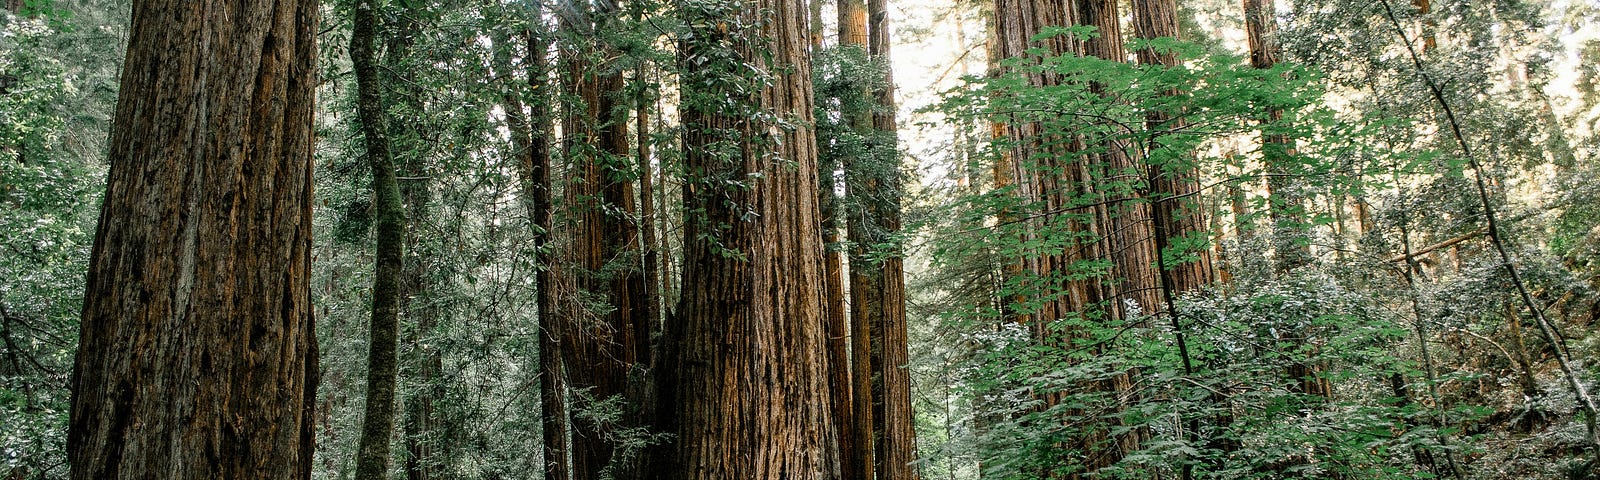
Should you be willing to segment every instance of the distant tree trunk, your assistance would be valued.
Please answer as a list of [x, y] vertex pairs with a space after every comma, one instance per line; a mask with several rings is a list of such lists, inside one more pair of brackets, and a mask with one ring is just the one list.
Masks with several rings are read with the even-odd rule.
[[[657, 475], [669, 479], [777, 478], [803, 480], [838, 477], [839, 461], [830, 412], [825, 364], [822, 242], [818, 209], [815, 148], [805, 3], [800, 0], [754, 0], [721, 5], [685, 1], [679, 4], [692, 33], [681, 43], [684, 139], [689, 180], [684, 191], [687, 212], [683, 294], [676, 320], [669, 322], [663, 340], [661, 416], [670, 441], [657, 450]], [[749, 89], [742, 65], [754, 65], [771, 74], [771, 80]], [[772, 123], [768, 117], [783, 119], [783, 126]]]
[[537, 267], [535, 308], [539, 326], [539, 389], [541, 415], [542, 477], [549, 480], [570, 480], [567, 408], [565, 398], [566, 380], [562, 354], [561, 332], [565, 331], [555, 313], [553, 256], [549, 244], [553, 213], [550, 152], [553, 117], [551, 105], [556, 101], [547, 94], [549, 69], [547, 53], [549, 46], [543, 21], [543, 11], [540, 2], [531, 2], [527, 17], [532, 25], [522, 32], [526, 50], [528, 92], [536, 96], [527, 100], [515, 93], [506, 94], [508, 128], [516, 155], [522, 203], [530, 218], [531, 243]]
[[318, 4], [310, 1], [246, 0], [201, 9], [188, 2], [153, 0], [133, 4], [131, 36], [109, 143], [109, 175], [88, 272], [78, 351], [75, 359], [67, 453], [73, 479], [308, 479], [311, 472], [317, 357], [309, 290], [310, 273], [313, 122]]
[[[1266, 185], [1269, 198], [1268, 215], [1272, 225], [1274, 258], [1278, 273], [1288, 273], [1311, 264], [1312, 258], [1308, 244], [1303, 241], [1305, 227], [1300, 216], [1304, 214], [1304, 199], [1299, 191], [1299, 182], [1291, 176], [1291, 171], [1286, 168], [1294, 150], [1293, 139], [1280, 132], [1284, 113], [1281, 109], [1271, 108], [1261, 114], [1263, 126], [1260, 139], [1263, 162], [1267, 173]], [[1259, 69], [1271, 69], [1278, 61], [1280, 50], [1277, 35], [1277, 25], [1273, 0], [1242, 0], [1251, 65]]]
[[402, 467], [408, 480], [440, 479], [453, 459], [452, 440], [440, 436], [451, 431], [434, 403], [446, 389], [441, 377], [442, 361], [440, 351], [423, 343], [428, 333], [438, 327], [441, 312], [432, 305], [429, 261], [435, 257], [434, 237], [417, 230], [421, 220], [428, 218], [431, 201], [431, 189], [427, 167], [426, 143], [418, 140], [428, 136], [417, 122], [391, 122], [389, 117], [412, 118], [428, 114], [414, 69], [408, 66], [421, 25], [417, 6], [402, 6], [401, 14], [389, 16], [382, 40], [381, 74], [376, 79], [383, 87], [380, 92], [386, 138], [396, 174], [405, 180], [398, 183], [406, 218], [414, 221], [405, 228], [404, 252], [399, 292], [401, 314], [413, 324], [401, 332], [406, 350], [399, 365], [398, 378], [407, 379], [422, 388], [400, 395], [402, 440], [407, 453]]
[[[1282, 121], [1283, 110], [1270, 109], [1264, 114], [1261, 138], [1262, 154], [1267, 173], [1267, 190], [1269, 197], [1269, 217], [1273, 225], [1272, 235], [1276, 269], [1279, 274], [1286, 274], [1310, 265], [1313, 259], [1308, 245], [1304, 240], [1304, 199], [1300, 191], [1299, 182], [1286, 167], [1293, 153], [1293, 140], [1288, 136], [1274, 131], [1284, 128], [1276, 124]], [[1279, 51], [1275, 13], [1272, 0], [1243, 0], [1247, 34], [1251, 52], [1251, 66], [1260, 69], [1272, 68], [1277, 62]], [[1314, 362], [1295, 360], [1286, 373], [1291, 379], [1291, 385], [1296, 392], [1331, 399], [1331, 383], [1319, 377], [1322, 367]], [[1305, 331], [1284, 332], [1284, 342], [1294, 345], [1305, 344]]]
[[395, 418], [397, 362], [396, 356], [406, 222], [404, 207], [387, 134], [375, 39], [378, 23], [377, 6], [366, 0], [359, 0], [353, 11], [350, 52], [357, 83], [357, 111], [365, 146], [365, 158], [372, 173], [372, 198], [375, 211], [376, 247], [366, 394], [363, 424], [356, 460], [356, 480], [382, 480], [387, 478], [391, 459], [390, 443]]
[[881, 480], [917, 480], [919, 476], [912, 463], [916, 458], [916, 442], [911, 399], [903, 255], [898, 243], [902, 227], [901, 205], [903, 190], [899, 162], [895, 91], [890, 60], [891, 38], [887, 0], [868, 0], [869, 56], [885, 65], [883, 87], [873, 92], [878, 109], [874, 111], [872, 126], [877, 138], [869, 142], [871, 148], [888, 151], [886, 155], [874, 155], [876, 159], [890, 160], [890, 164], [876, 166], [862, 183], [866, 200], [863, 222], [870, 224], [865, 238], [856, 241], [857, 248], [888, 249], [878, 262], [862, 261], [860, 271], [862, 289], [851, 291], [866, 316], [870, 331], [871, 375], [875, 470]]
[[[874, 334], [868, 315], [863, 311], [864, 289], [869, 288], [858, 270], [866, 267], [857, 262], [862, 248], [858, 244], [850, 251], [851, 269], [849, 279], [851, 301], [849, 316], [849, 392], [850, 412], [845, 430], [840, 431], [840, 445], [845, 478], [875, 479], [876, 426], [873, 389], [872, 343]], [[840, 48], [857, 48], [868, 54], [870, 40], [867, 9], [864, 0], [838, 0], [836, 4]], [[854, 133], [865, 134], [872, 128], [873, 118], [869, 111], [844, 112], [851, 118], [845, 119]], [[863, 242], [858, 206], [856, 211], [847, 212], [845, 223], [848, 238], [853, 242]], [[858, 160], [845, 159], [843, 167], [847, 195], [860, 196], [859, 185], [854, 185], [851, 172], [856, 169]], [[837, 226], [841, 215], [835, 201], [830, 199], [827, 206], [830, 220]], [[840, 297], [828, 299], [831, 309], [837, 302], [843, 319], [844, 293], [841, 285]], [[871, 93], [863, 89], [848, 94], [865, 97]], [[835, 230], [824, 234], [837, 242], [838, 234]], [[833, 252], [828, 252], [830, 262], [836, 261]], [[837, 268], [842, 272], [843, 266], [827, 265], [829, 269]], [[827, 162], [830, 174], [835, 166], [832, 162]]]
[[664, 272], [660, 269], [661, 243], [657, 230], [658, 207], [655, 200], [655, 185], [652, 164], [652, 149], [650, 123], [651, 89], [646, 86], [650, 80], [648, 67], [643, 62], [635, 69], [634, 80], [637, 91], [635, 101], [635, 136], [637, 144], [638, 175], [640, 184], [638, 195], [640, 206], [640, 225], [639, 232], [642, 236], [642, 272], [645, 285], [645, 315], [650, 323], [641, 331], [647, 336], [644, 340], [648, 342], [648, 335], [658, 329], [662, 320], [663, 302], [662, 293], [664, 289], [662, 278]]

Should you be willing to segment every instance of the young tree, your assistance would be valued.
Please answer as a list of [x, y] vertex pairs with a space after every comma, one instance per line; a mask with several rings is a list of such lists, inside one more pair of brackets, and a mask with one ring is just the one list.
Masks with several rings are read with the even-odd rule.
[[356, 479], [361, 480], [382, 480], [388, 477], [391, 453], [390, 445], [396, 409], [397, 347], [406, 220], [405, 209], [390, 148], [383, 103], [376, 46], [379, 6], [368, 0], [358, 0], [353, 9], [352, 31], [349, 49], [357, 80], [357, 111], [366, 150], [366, 160], [372, 173], [372, 193], [376, 224], [376, 249], [368, 360], [366, 404], [357, 456]]
[[665, 329], [659, 366], [661, 430], [673, 436], [656, 454], [654, 472], [667, 479], [775, 478], [802, 479], [834, 478], [839, 468], [824, 366], [822, 250], [817, 201], [816, 161], [805, 2], [798, 0], [755, 0], [739, 2], [684, 0], [678, 4], [689, 31], [680, 45], [682, 76], [685, 167], [690, 174], [684, 189], [687, 218], [682, 298], [675, 318]]
[[111, 137], [109, 180], [92, 254], [74, 373], [68, 455], [73, 479], [142, 478], [308, 478], [311, 469], [317, 354], [309, 299], [312, 125], [318, 5], [309, 1], [242, 1], [196, 9], [191, 3], [158, 0], [134, 4], [131, 35]]

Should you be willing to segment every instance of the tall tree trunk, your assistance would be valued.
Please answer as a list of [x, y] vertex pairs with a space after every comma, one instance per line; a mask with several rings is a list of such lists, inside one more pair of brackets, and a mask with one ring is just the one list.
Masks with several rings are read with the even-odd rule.
[[[1199, 197], [1200, 191], [1199, 173], [1193, 164], [1188, 163], [1186, 157], [1167, 164], [1147, 166], [1148, 186], [1152, 203], [1152, 218], [1155, 229], [1166, 233], [1158, 240], [1167, 257], [1188, 259], [1168, 266], [1161, 272], [1163, 284], [1174, 294], [1191, 292], [1215, 281], [1217, 275], [1210, 248], [1198, 241], [1209, 235], [1204, 204]], [[1132, 4], [1136, 37], [1141, 39], [1178, 38], [1178, 16], [1176, 0], [1134, 0]], [[1178, 67], [1176, 53], [1145, 48], [1135, 53], [1140, 64]], [[1152, 112], [1147, 118], [1147, 128], [1156, 132], [1176, 130], [1183, 126], [1181, 118], [1174, 118], [1166, 112]], [[1184, 239], [1187, 248], [1171, 249], [1172, 239]]]
[[[1047, 327], [1054, 322], [1080, 316], [1085, 320], [1108, 306], [1102, 279], [1084, 271], [1084, 262], [1112, 257], [1101, 240], [1104, 214], [1082, 215], [1077, 207], [1082, 196], [1095, 194], [1090, 183], [1094, 177], [1083, 157], [1083, 141], [1044, 131], [1040, 123], [1014, 122], [1005, 124], [1007, 140], [1014, 144], [1004, 168], [996, 171], [997, 185], [1014, 185], [1018, 200], [1023, 207], [1020, 240], [1029, 244], [1044, 235], [1091, 239], [1024, 254], [1022, 260], [1022, 281], [1046, 292], [1048, 300], [1031, 302], [1038, 306], [1031, 318], [1024, 317], [1039, 345], [1054, 348], [1068, 348], [1084, 334], [1079, 330], [1058, 331]], [[1045, 27], [1071, 25], [1082, 17], [1076, 1], [1056, 0], [995, 0], [997, 53], [1001, 58], [1034, 57], [1030, 50], [1039, 47], [1045, 55], [1083, 55], [1087, 51], [1083, 41], [1065, 35], [1033, 40]], [[1074, 433], [1070, 448], [1079, 457], [1062, 462], [1076, 462], [1090, 470], [1120, 459], [1120, 449], [1095, 425]], [[1045, 71], [1017, 72], [1034, 86], [1054, 86], [1064, 81], [1058, 73]], [[1060, 403], [1066, 392], [1041, 393], [1042, 409]]]
[[130, 41], [111, 134], [107, 188], [90, 261], [74, 370], [67, 455], [72, 479], [119, 479], [310, 478], [318, 355], [309, 297], [314, 89], [318, 5], [312, 1], [246, 0], [202, 8], [187, 2], [153, 0], [134, 3]]
[[[1261, 140], [1262, 157], [1268, 175], [1269, 217], [1273, 225], [1272, 237], [1277, 273], [1286, 274], [1310, 265], [1312, 258], [1309, 246], [1304, 240], [1304, 203], [1298, 182], [1286, 168], [1293, 151], [1293, 141], [1289, 136], [1274, 131], [1282, 129], [1283, 110], [1270, 109], [1264, 113]], [[1277, 63], [1279, 52], [1275, 12], [1272, 0], [1243, 0], [1247, 34], [1251, 52], [1251, 66], [1260, 69], [1270, 69]], [[1307, 395], [1331, 398], [1331, 383], [1317, 377], [1322, 369], [1317, 363], [1296, 359], [1287, 369], [1293, 390]], [[1286, 331], [1283, 341], [1296, 345], [1305, 343], [1304, 332]]]
[[[1293, 140], [1281, 132], [1284, 112], [1280, 109], [1270, 108], [1261, 114], [1262, 128], [1260, 142], [1263, 163], [1267, 171], [1268, 215], [1272, 225], [1274, 259], [1278, 273], [1288, 273], [1311, 264], [1312, 259], [1309, 246], [1303, 239], [1305, 227], [1300, 216], [1304, 215], [1304, 200], [1299, 190], [1299, 183], [1286, 168], [1293, 153]], [[1280, 53], [1274, 4], [1273, 0], [1242, 0], [1251, 66], [1260, 69], [1270, 69], [1277, 63]]]
[[[1115, 279], [1111, 284], [1112, 309], [1126, 316], [1125, 302], [1132, 302], [1144, 316], [1156, 312], [1159, 305], [1159, 272], [1155, 269], [1156, 260], [1151, 223], [1151, 207], [1144, 195], [1145, 169], [1128, 152], [1117, 144], [1126, 142], [1107, 141], [1103, 146], [1105, 151], [1090, 157], [1091, 166], [1104, 180], [1096, 185], [1107, 204], [1102, 213], [1103, 230], [1107, 232], [1105, 249], [1111, 253]], [[1098, 36], [1085, 42], [1085, 55], [1120, 62], [1126, 59], [1119, 13], [1116, 2], [1109, 0], [1075, 0], [1079, 17], [1076, 23], [1097, 27]], [[1102, 85], [1092, 85], [1101, 94], [1108, 93]]]
[[365, 157], [372, 174], [372, 199], [375, 211], [376, 246], [365, 405], [362, 430], [356, 458], [356, 480], [381, 480], [387, 478], [391, 459], [390, 445], [396, 408], [397, 344], [406, 221], [403, 202], [387, 133], [375, 40], [378, 23], [377, 6], [366, 0], [358, 0], [352, 19], [353, 28], [349, 48], [357, 83], [357, 112], [365, 147]]
[[614, 27], [617, 13], [613, 8], [592, 9], [583, 2], [562, 16], [565, 95], [573, 102], [565, 110], [563, 130], [565, 155], [571, 163], [564, 192], [568, 223], [563, 229], [570, 249], [563, 270], [573, 284], [575, 294], [560, 300], [561, 315], [567, 315], [568, 339], [564, 352], [567, 365], [583, 365], [567, 372], [572, 392], [580, 392], [583, 403], [574, 405], [572, 414], [594, 402], [622, 399], [626, 418], [616, 423], [599, 423], [601, 417], [572, 415], [573, 476], [579, 479], [599, 478], [614, 468], [632, 471], [621, 463], [628, 452], [619, 449], [616, 435], [638, 417], [642, 399], [629, 388], [629, 373], [634, 367], [648, 364], [648, 347], [651, 325], [640, 256], [631, 162], [625, 161], [633, 154], [628, 134], [629, 102], [624, 97], [622, 71], [595, 61], [599, 55], [620, 55], [602, 40], [599, 30]]
[[540, 2], [531, 2], [527, 18], [531, 26], [522, 32], [526, 49], [527, 91], [537, 96], [525, 100], [517, 91], [505, 95], [508, 128], [516, 155], [522, 203], [530, 218], [531, 242], [537, 267], [535, 308], [539, 326], [539, 390], [541, 417], [542, 478], [552, 480], [567, 480], [571, 478], [568, 457], [569, 452], [565, 370], [563, 362], [561, 334], [564, 330], [555, 312], [554, 287], [554, 267], [549, 244], [553, 213], [552, 190], [550, 174], [550, 149], [553, 118], [551, 105], [557, 100], [547, 95], [549, 70], [548, 55], [549, 43], [543, 22], [543, 11]]
[[[1103, 141], [1104, 152], [1089, 156], [1090, 168], [1101, 173], [1105, 180], [1095, 185], [1106, 204], [1101, 213], [1101, 229], [1107, 233], [1104, 247], [1111, 256], [1114, 268], [1109, 310], [1131, 321], [1130, 305], [1142, 315], [1154, 315], [1160, 308], [1161, 281], [1156, 248], [1160, 239], [1154, 238], [1144, 164], [1140, 165], [1130, 153], [1119, 145], [1126, 142]], [[1120, 13], [1114, 0], [1076, 0], [1078, 23], [1095, 26], [1099, 36], [1084, 42], [1085, 55], [1120, 62], [1126, 61], [1127, 55], [1123, 42]], [[1139, 450], [1145, 430], [1136, 428], [1123, 435], [1098, 432], [1088, 436], [1088, 442], [1108, 442], [1086, 467], [1093, 469], [1104, 468]], [[1129, 370], [1092, 387], [1104, 391], [1117, 392], [1117, 411], [1123, 411], [1134, 396], [1132, 382], [1137, 372]], [[1103, 95], [1108, 93], [1103, 85], [1095, 84], [1090, 87]]]
[[[843, 478], [871, 478], [870, 422], [856, 422], [857, 410], [870, 414], [870, 404], [866, 396], [857, 404], [857, 379], [862, 380], [862, 391], [871, 390], [867, 378], [855, 373], [854, 367], [860, 365], [864, 373], [870, 370], [865, 354], [858, 363], [850, 348], [858, 339], [851, 334], [851, 321], [846, 309], [845, 277], [843, 253], [839, 248], [842, 222], [837, 191], [840, 169], [837, 155], [819, 155], [818, 170], [818, 201], [825, 255], [823, 276], [826, 313], [825, 332], [828, 344], [829, 389], [833, 392], [831, 406], [838, 446], [842, 460]], [[858, 0], [839, 0], [836, 4], [839, 17], [839, 38], [858, 37], [845, 31], [865, 31], [865, 12]], [[824, 26], [821, 21], [821, 0], [811, 0], [813, 11], [813, 49], [819, 48]]]
[[[810, 128], [813, 108], [805, 6], [802, 0], [755, 0], [721, 5], [698, 2], [679, 3], [691, 32], [681, 44], [685, 162], [692, 175], [685, 187], [687, 220], [684, 290], [676, 321], [668, 322], [663, 341], [661, 413], [664, 430], [673, 438], [658, 450], [656, 473], [667, 479], [777, 478], [804, 480], [838, 477], [839, 461], [830, 412], [825, 365], [822, 245], [817, 199], [815, 137]], [[753, 65], [771, 75], [770, 81], [750, 85], [744, 65]]]
[[[849, 393], [850, 413], [845, 430], [840, 431], [840, 444], [845, 478], [875, 479], [876, 426], [873, 389], [873, 332], [868, 314], [864, 311], [868, 285], [861, 271], [868, 267], [857, 262], [861, 255], [862, 229], [860, 208], [842, 215], [833, 198], [828, 200], [828, 219], [837, 227], [843, 215], [848, 239], [858, 244], [850, 251], [849, 294], [851, 298], [849, 315]], [[867, 8], [864, 0], [838, 0], [836, 4], [840, 48], [858, 48], [863, 53], [868, 53], [870, 39]], [[853, 134], [869, 134], [874, 118], [869, 111], [844, 112]], [[854, 185], [852, 171], [858, 169], [859, 160], [847, 159], [842, 166], [845, 177], [846, 195], [861, 196], [860, 185]], [[862, 89], [845, 94], [861, 96], [841, 103], [858, 105], [870, 92]], [[846, 318], [842, 311], [845, 295], [842, 291], [839, 297], [828, 299], [830, 310], [836, 302], [841, 309], [840, 318]], [[837, 241], [837, 229], [823, 234]], [[835, 166], [831, 161], [827, 165], [830, 175]], [[828, 252], [830, 262], [836, 261], [833, 252]], [[842, 272], [843, 266], [827, 265], [829, 269], [837, 268]], [[829, 285], [829, 295], [835, 286]], [[826, 195], [834, 195], [830, 188]]]
[[897, 241], [902, 229], [901, 203], [903, 192], [897, 132], [895, 90], [890, 59], [891, 39], [887, 0], [868, 0], [869, 54], [873, 60], [884, 64], [882, 87], [873, 92], [877, 109], [873, 112], [872, 125], [875, 135], [868, 145], [882, 153], [868, 156], [889, 163], [875, 166], [861, 183], [866, 200], [862, 221], [871, 225], [865, 238], [855, 240], [856, 248], [888, 249], [878, 262], [860, 261], [861, 290], [852, 290], [854, 304], [860, 305], [870, 331], [872, 417], [875, 442], [874, 461], [878, 478], [885, 480], [917, 480], [919, 476], [912, 463], [916, 458], [916, 442], [911, 399], [903, 255]]
[[[1147, 186], [1152, 204], [1152, 226], [1160, 270], [1160, 284], [1165, 310], [1179, 339], [1185, 375], [1193, 375], [1193, 359], [1188, 356], [1185, 334], [1173, 311], [1173, 300], [1182, 294], [1195, 291], [1216, 280], [1218, 274], [1213, 266], [1212, 249], [1198, 240], [1209, 235], [1204, 204], [1200, 198], [1199, 172], [1193, 164], [1188, 163], [1191, 154], [1186, 152], [1180, 156], [1168, 156], [1168, 163], [1147, 165]], [[1136, 38], [1151, 40], [1161, 38], [1179, 38], [1177, 0], [1133, 0], [1132, 4]], [[1227, 454], [1240, 448], [1239, 443], [1220, 434], [1204, 435], [1200, 432], [1201, 419], [1193, 418], [1187, 424], [1189, 436], [1206, 436], [1208, 448]], [[1184, 119], [1163, 111], [1152, 111], [1146, 115], [1146, 128], [1152, 132], [1174, 131], [1185, 127]], [[1141, 65], [1173, 67], [1180, 66], [1176, 53], [1146, 48], [1135, 53]], [[1210, 421], [1220, 430], [1235, 423], [1229, 399], [1213, 391], [1207, 399], [1220, 408]], [[1243, 205], [1242, 193], [1236, 198], [1229, 193], [1236, 213], [1242, 213]], [[1182, 467], [1182, 477], [1191, 478], [1193, 465], [1186, 462]], [[1149, 143], [1160, 144], [1160, 136], [1154, 136]]]

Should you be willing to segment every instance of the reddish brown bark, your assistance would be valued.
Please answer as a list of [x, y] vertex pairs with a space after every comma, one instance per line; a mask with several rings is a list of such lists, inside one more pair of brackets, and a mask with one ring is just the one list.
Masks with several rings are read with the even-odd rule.
[[[849, 293], [851, 300], [849, 316], [849, 391], [850, 413], [847, 422], [840, 422], [846, 428], [840, 432], [840, 446], [845, 478], [875, 478], [878, 464], [874, 459], [878, 440], [874, 426], [880, 424], [875, 417], [878, 413], [874, 407], [873, 380], [873, 345], [874, 335], [868, 310], [877, 311], [879, 308], [863, 305], [876, 297], [864, 291], [870, 287], [860, 270], [868, 267], [857, 261], [862, 252], [861, 242], [869, 241], [862, 238], [861, 212], [851, 212], [845, 223], [848, 239], [857, 244], [850, 251]], [[861, 0], [839, 0], [837, 4], [839, 39], [840, 46], [858, 48], [865, 54], [869, 48], [870, 37], [866, 4]], [[851, 128], [858, 133], [865, 133], [874, 126], [871, 112], [860, 112], [849, 119]], [[853, 180], [854, 160], [845, 160], [843, 167], [846, 179], [847, 195], [861, 195], [866, 192], [851, 191]], [[828, 299], [843, 307], [843, 294], [836, 299]], [[863, 89], [855, 94], [866, 96], [871, 93]]]
[[[869, 231], [876, 233], [854, 241], [858, 248], [887, 249], [879, 262], [859, 261], [860, 288], [852, 304], [859, 305], [870, 331], [872, 425], [875, 438], [874, 469], [881, 480], [915, 480], [919, 478], [912, 463], [916, 458], [916, 442], [911, 399], [903, 254], [896, 242], [902, 228], [901, 199], [904, 193], [898, 163], [900, 156], [895, 152], [875, 157], [894, 160], [894, 165], [879, 165], [873, 169], [877, 174], [862, 183], [867, 198], [862, 219], [872, 224]], [[873, 149], [898, 149], [895, 91], [890, 59], [891, 39], [887, 0], [868, 0], [869, 56], [885, 65], [882, 87], [872, 93], [878, 108], [873, 112], [872, 127], [880, 136]]]
[[[631, 164], [632, 146], [628, 135], [629, 101], [623, 98], [623, 72], [597, 63], [598, 56], [616, 52], [594, 32], [611, 26], [615, 11], [579, 6], [562, 16], [563, 86], [569, 99], [563, 125], [563, 146], [570, 163], [563, 204], [568, 222], [559, 228], [568, 249], [560, 270], [574, 292], [557, 300], [566, 336], [562, 352], [565, 364], [583, 367], [567, 369], [569, 387], [590, 402], [622, 398], [632, 420], [643, 405], [639, 387], [630, 389], [628, 372], [637, 366], [648, 365], [651, 321], [640, 252]], [[632, 470], [614, 462], [622, 460], [614, 437], [618, 428], [632, 425], [628, 420], [618, 424], [600, 424], [569, 413], [572, 429], [571, 452], [574, 479], [600, 478], [608, 466]]]
[[[1207, 221], [1200, 195], [1199, 173], [1193, 165], [1175, 164], [1148, 167], [1147, 175], [1152, 207], [1153, 230], [1163, 232], [1163, 238], [1159, 238], [1160, 250], [1167, 250], [1176, 238], [1196, 239], [1208, 237]], [[1188, 293], [1216, 280], [1211, 249], [1201, 246], [1171, 251], [1168, 258], [1184, 260], [1166, 263], [1161, 274], [1166, 287], [1174, 294]], [[1134, 0], [1132, 5], [1136, 37], [1142, 39], [1179, 38], [1176, 0]], [[1150, 65], [1178, 66], [1175, 53], [1146, 48], [1136, 52], [1139, 64]], [[1164, 112], [1153, 112], [1147, 119], [1147, 127], [1154, 132], [1169, 131], [1183, 127], [1182, 120], [1173, 118]]]
[[[822, 242], [818, 212], [815, 139], [810, 127], [813, 109], [805, 2], [799, 0], [753, 0], [726, 7], [693, 2], [682, 4], [686, 22], [693, 30], [679, 48], [684, 73], [685, 165], [692, 175], [684, 189], [687, 210], [683, 294], [676, 319], [667, 323], [660, 366], [663, 428], [673, 439], [657, 451], [655, 474], [670, 479], [782, 478], [804, 480], [837, 477], [839, 462], [830, 412], [825, 363]], [[741, 64], [755, 65], [772, 74], [771, 82], [746, 93], [722, 80]], [[768, 114], [786, 120], [783, 127], [764, 119]], [[758, 26], [743, 32], [738, 25]], [[729, 101], [741, 108], [725, 108]]]
[[75, 360], [67, 454], [72, 478], [269, 479], [309, 478], [313, 448], [312, 422], [317, 380], [316, 346], [309, 297], [314, 86], [318, 6], [314, 1], [246, 0], [220, 5], [155, 0], [135, 3], [128, 52], [110, 139], [108, 184], [90, 262], [78, 353]]

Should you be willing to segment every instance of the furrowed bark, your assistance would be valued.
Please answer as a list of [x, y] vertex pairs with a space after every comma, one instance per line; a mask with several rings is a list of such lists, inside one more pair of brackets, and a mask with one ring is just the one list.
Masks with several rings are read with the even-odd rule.
[[153, 0], [133, 4], [132, 26], [109, 143], [107, 186], [90, 260], [74, 368], [66, 453], [73, 479], [308, 479], [311, 472], [317, 362], [309, 289], [314, 91], [318, 5], [306, 0], [254, 0], [219, 5]]

